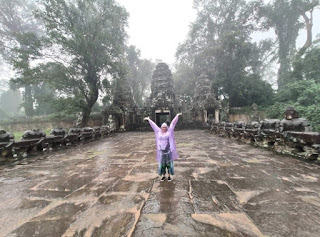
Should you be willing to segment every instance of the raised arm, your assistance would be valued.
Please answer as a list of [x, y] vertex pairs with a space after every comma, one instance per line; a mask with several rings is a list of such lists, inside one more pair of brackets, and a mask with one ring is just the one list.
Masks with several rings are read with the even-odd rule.
[[178, 121], [179, 116], [183, 114], [182, 113], [178, 113], [174, 118], [170, 124], [169, 130], [174, 130], [174, 127], [175, 129], [176, 124]]
[[158, 124], [155, 124], [149, 117], [145, 117], [147, 118], [144, 118], [144, 120], [147, 120], [154, 131], [155, 132], [157, 132], [161, 129], [156, 125]]

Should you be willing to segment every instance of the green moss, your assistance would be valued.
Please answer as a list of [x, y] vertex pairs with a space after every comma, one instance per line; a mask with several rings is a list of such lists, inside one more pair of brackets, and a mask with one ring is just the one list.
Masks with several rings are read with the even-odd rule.
[[24, 132], [12, 132], [14, 136], [15, 140], [21, 140], [22, 136]]

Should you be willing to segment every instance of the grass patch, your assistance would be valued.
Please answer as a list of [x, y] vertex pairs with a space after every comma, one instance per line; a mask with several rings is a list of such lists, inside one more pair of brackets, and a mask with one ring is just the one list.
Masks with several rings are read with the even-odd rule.
[[22, 136], [24, 133], [25, 132], [12, 132], [14, 136], [14, 139], [17, 140], [21, 140]]
[[[16, 132], [12, 132], [13, 136], [14, 134], [14, 139], [17, 140], [21, 140], [22, 136], [23, 135], [25, 131], [20, 131]], [[47, 130], [42, 130], [47, 134], [45, 135], [49, 135], [51, 130], [52, 129], [45, 129]]]

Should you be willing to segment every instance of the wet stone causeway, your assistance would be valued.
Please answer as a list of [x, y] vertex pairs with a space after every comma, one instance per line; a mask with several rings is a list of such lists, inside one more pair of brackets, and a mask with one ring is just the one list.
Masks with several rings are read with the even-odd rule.
[[268, 151], [209, 134], [202, 130], [176, 131], [177, 146], [180, 157], [175, 163], [175, 174], [172, 181], [160, 182], [157, 173], [157, 165], [155, 158], [154, 134], [150, 132], [142, 133], [138, 132], [117, 134], [112, 137], [69, 149], [65, 149], [22, 160], [10, 165], [0, 167], [0, 236], [18, 237], [23, 236], [62, 236], [66, 237], [95, 236], [319, 236], [320, 230], [320, 166], [286, 156], [280, 156]]

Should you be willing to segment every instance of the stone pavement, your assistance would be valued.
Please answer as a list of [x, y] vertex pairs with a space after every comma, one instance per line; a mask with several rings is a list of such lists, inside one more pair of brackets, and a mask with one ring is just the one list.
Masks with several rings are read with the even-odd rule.
[[42, 236], [47, 237], [66, 236], [211, 236], [320, 236], [320, 166], [295, 159], [291, 157], [282, 156], [228, 139], [217, 137], [200, 130], [176, 131], [177, 146], [180, 157], [175, 163], [176, 174], [171, 182], [160, 182], [156, 172], [154, 134], [150, 132], [146, 133], [125, 133], [70, 149], [63, 149], [41, 156], [31, 157], [13, 165], [0, 167], [0, 236]]

